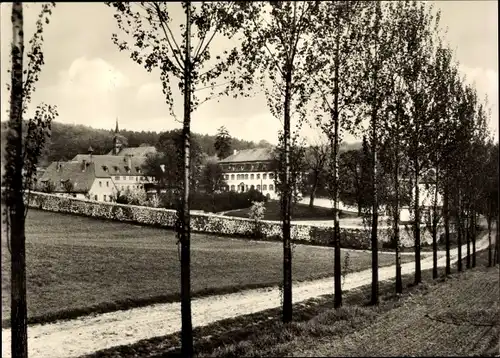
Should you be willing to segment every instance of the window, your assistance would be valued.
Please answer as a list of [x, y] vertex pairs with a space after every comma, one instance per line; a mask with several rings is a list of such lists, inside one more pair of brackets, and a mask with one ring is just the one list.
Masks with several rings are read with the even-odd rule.
[[245, 179], [248, 179], [248, 174], [245, 174]]
[[120, 176], [116, 176], [115, 179], [116, 180], [120, 180]]
[[250, 180], [251, 178], [253, 181], [254, 177], [254, 174], [251, 174], [250, 176]]
[[267, 190], [267, 186], [265, 183], [263, 186], [263, 190]]
[[231, 180], [234, 180], [234, 176], [235, 178], [234, 174], [231, 174]]
[[94, 195], [94, 200], [97, 201], [98, 201], [98, 195]]
[[263, 173], [262, 177], [263, 179], [267, 179], [267, 173]]
[[127, 189], [130, 189], [130, 185], [127, 185]]
[[251, 185], [251, 188], [252, 190], [256, 188], [255, 187], [254, 185]]
[[274, 179], [274, 174], [273, 173], [269, 173], [269, 179]]
[[106, 203], [106, 200], [107, 202], [106, 195], [103, 195], [103, 199]]
[[139, 179], [139, 177], [135, 177], [136, 181], [136, 183]]
[[133, 178], [132, 176], [131, 176], [129, 176], [129, 180], [131, 180], [132, 182]]
[[103, 182], [99, 181], [99, 186], [102, 187], [102, 183]]
[[106, 186], [109, 187], [109, 181], [106, 181]]
[[231, 185], [231, 190], [234, 191], [235, 189], [235, 185]]
[[259, 185], [257, 185], [257, 190], [260, 191], [261, 190], [261, 186]]
[[273, 186], [271, 183], [269, 186], [269, 190], [272, 191], [273, 191]]
[[256, 179], [260, 179], [260, 174], [256, 174]]

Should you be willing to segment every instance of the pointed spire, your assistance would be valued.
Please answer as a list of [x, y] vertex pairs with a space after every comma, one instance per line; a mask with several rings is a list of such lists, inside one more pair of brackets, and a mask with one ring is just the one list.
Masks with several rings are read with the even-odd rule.
[[118, 118], [116, 118], [116, 121], [115, 134], [118, 134], [119, 130], [118, 123]]

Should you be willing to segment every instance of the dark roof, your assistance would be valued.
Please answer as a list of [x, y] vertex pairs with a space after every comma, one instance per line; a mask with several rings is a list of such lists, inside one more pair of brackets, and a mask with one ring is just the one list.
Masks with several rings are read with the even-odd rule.
[[[104, 178], [116, 175], [143, 175], [142, 166], [146, 160], [146, 156], [135, 157], [137, 156], [111, 155], [92, 155], [92, 159], [90, 159], [90, 155], [86, 154], [77, 154], [71, 162], [82, 163], [84, 159], [85, 161], [94, 163], [95, 169], [95, 176], [99, 178]], [[130, 168], [129, 165], [129, 158], [130, 160]]]
[[220, 163], [229, 163], [242, 162], [265, 161], [271, 161], [273, 158], [273, 148], [255, 148], [253, 149], [241, 150], [234, 154], [220, 161]]
[[[74, 186], [73, 192], [78, 193], [87, 193], [90, 189], [96, 177], [95, 174], [95, 168], [94, 164], [90, 163], [84, 167], [83, 163], [79, 162], [52, 162], [40, 179], [41, 182], [50, 181], [54, 183], [56, 192], [65, 192], [65, 190], [61, 183], [68, 180], [72, 182]], [[61, 168], [58, 170], [58, 165]]]
[[[124, 148], [119, 151], [117, 155], [119, 156], [126, 155], [136, 156], [140, 157], [141, 156], [145, 156], [149, 153], [155, 153], [157, 149], [153, 146], [139, 146], [141, 147], [136, 147]], [[113, 154], [113, 150], [111, 150], [108, 154], [108, 155], [112, 155]]]

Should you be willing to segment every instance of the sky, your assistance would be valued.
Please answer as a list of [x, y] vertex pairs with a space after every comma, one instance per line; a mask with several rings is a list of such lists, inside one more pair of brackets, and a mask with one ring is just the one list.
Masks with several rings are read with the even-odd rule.
[[[58, 3], [45, 29], [43, 46], [45, 61], [32, 101], [33, 107], [42, 102], [57, 105], [59, 114], [56, 121], [64, 123], [81, 124], [96, 128], [113, 129], [117, 118], [121, 129], [163, 131], [182, 126], [170, 114], [162, 92], [158, 73], [149, 73], [142, 67], [131, 60], [128, 53], [119, 51], [111, 39], [113, 33], [120, 33], [113, 16], [115, 11], [102, 3], [67, 3]], [[454, 51], [462, 72], [468, 82], [475, 85], [480, 98], [487, 96], [491, 111], [490, 131], [498, 142], [498, 34], [497, 1], [479, 1], [433, 1], [434, 8], [441, 10], [441, 26], [447, 29], [444, 39]], [[276, 144], [281, 121], [270, 114], [264, 94], [259, 92], [249, 98], [222, 97], [217, 101], [204, 102], [193, 114], [192, 131], [204, 134], [215, 134], [218, 128], [224, 124], [233, 137], [256, 141], [265, 140]], [[1, 3], [1, 121], [7, 120], [8, 96], [6, 85], [10, 80], [8, 74], [11, 35], [10, 4]], [[40, 5], [35, 3], [25, 3], [25, 42], [32, 35]], [[319, 139], [319, 131], [306, 126], [302, 132], [310, 142]], [[176, 107], [177, 119], [182, 119], [182, 100]], [[345, 141], [350, 142], [359, 140], [351, 136], [346, 136]]]

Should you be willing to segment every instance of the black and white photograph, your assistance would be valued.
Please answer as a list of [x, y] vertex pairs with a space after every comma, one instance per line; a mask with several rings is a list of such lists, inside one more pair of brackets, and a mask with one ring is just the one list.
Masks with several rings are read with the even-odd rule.
[[1, 232], [2, 358], [315, 357], [500, 357], [500, 315], [498, 1], [490, 0], [352, 0], [293, 1], [7, 2], [0, 4]]

